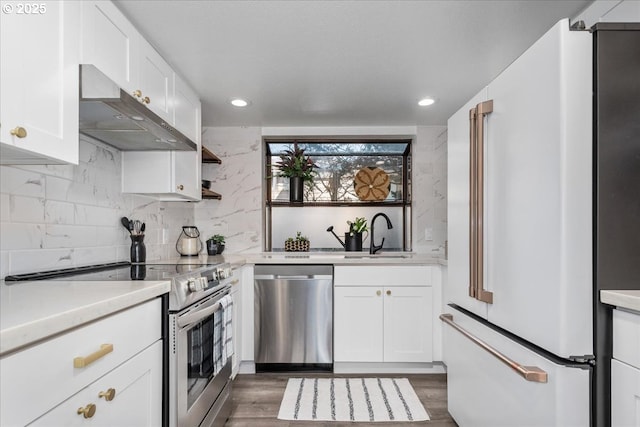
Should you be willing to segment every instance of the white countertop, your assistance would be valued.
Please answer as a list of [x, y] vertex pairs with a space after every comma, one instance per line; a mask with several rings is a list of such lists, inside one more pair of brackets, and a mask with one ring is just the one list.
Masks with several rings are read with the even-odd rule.
[[600, 293], [601, 302], [606, 304], [613, 305], [619, 308], [623, 308], [640, 312], [640, 290], [602, 290]]
[[170, 291], [170, 281], [94, 281], [90, 282], [68, 281], [51, 281], [44, 280], [8, 284], [0, 282], [0, 355], [113, 313], [154, 298]]
[[215, 264], [223, 262], [227, 262], [236, 267], [246, 264], [322, 264], [345, 265], [446, 265], [448, 261], [440, 257], [422, 253], [402, 252], [387, 252], [371, 255], [367, 252], [265, 252], [261, 253], [253, 253], [225, 254], [213, 256], [203, 255], [196, 257], [180, 257], [158, 261], [149, 261], [149, 263], [190, 264]]

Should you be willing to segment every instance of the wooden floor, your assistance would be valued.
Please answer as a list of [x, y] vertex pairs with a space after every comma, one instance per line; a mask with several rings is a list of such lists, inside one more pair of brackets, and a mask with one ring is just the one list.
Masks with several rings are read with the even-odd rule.
[[[277, 419], [280, 404], [289, 377], [331, 377], [331, 374], [308, 373], [280, 374], [270, 373], [251, 375], [237, 375], [233, 383], [232, 404], [233, 408], [231, 416], [227, 422], [226, 427], [303, 427], [335, 427], [372, 425], [378, 427], [387, 427], [397, 425], [416, 427], [422, 426], [435, 427], [457, 427], [447, 410], [446, 374], [409, 375], [377, 375], [381, 377], [404, 377], [408, 378], [431, 418], [431, 421], [391, 423], [384, 422], [366, 423], [307, 421], [289, 421]], [[374, 375], [332, 375], [336, 377], [370, 377]]]

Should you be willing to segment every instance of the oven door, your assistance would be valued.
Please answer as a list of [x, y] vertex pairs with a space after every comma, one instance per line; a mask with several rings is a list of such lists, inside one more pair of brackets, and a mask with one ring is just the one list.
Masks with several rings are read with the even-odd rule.
[[170, 424], [179, 427], [191, 427], [200, 425], [229, 380], [231, 375], [231, 358], [222, 361], [220, 342], [222, 338], [223, 312], [220, 300], [228, 294], [228, 288], [180, 312], [170, 315], [170, 323], [172, 327], [172, 336], [170, 360], [170, 400], [171, 405]]

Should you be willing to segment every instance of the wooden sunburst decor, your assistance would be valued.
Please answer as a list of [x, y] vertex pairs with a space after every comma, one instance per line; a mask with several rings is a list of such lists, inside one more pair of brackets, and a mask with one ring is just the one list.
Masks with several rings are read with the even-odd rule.
[[390, 191], [390, 179], [388, 174], [382, 169], [378, 167], [364, 167], [357, 172], [355, 176], [354, 183], [355, 191], [360, 200], [365, 201], [382, 201], [386, 199]]

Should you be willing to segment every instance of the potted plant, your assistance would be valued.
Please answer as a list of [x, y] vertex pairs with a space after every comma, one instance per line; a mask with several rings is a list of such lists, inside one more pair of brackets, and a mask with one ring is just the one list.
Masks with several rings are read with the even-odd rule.
[[345, 249], [348, 251], [362, 251], [363, 233], [368, 232], [367, 220], [363, 217], [356, 217], [354, 221], [346, 221], [349, 227], [349, 231], [345, 235]]
[[306, 236], [302, 236], [300, 231], [298, 231], [295, 238], [289, 237], [285, 242], [285, 251], [309, 251], [310, 247], [310, 241]]
[[314, 175], [314, 170], [317, 166], [308, 155], [304, 154], [305, 150], [301, 148], [295, 142], [293, 149], [286, 150], [279, 155], [280, 159], [276, 164], [280, 177], [286, 177], [290, 179], [290, 202], [303, 202], [303, 187], [305, 182], [309, 183], [313, 181]]
[[225, 237], [219, 234], [215, 234], [209, 238], [206, 242], [208, 255], [215, 255], [220, 254], [224, 251], [225, 245]]

